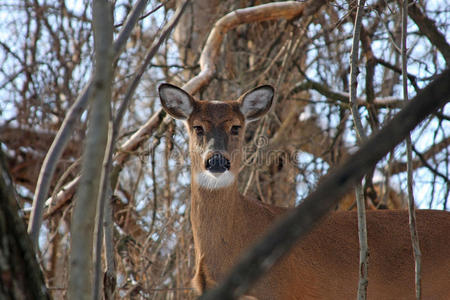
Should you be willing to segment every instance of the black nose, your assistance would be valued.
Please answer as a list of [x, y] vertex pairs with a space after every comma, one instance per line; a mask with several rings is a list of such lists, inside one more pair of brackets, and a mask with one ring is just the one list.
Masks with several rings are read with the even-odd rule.
[[230, 161], [221, 154], [219, 153], [215, 153], [208, 159], [207, 160], [205, 166], [208, 171], [215, 173], [222, 173], [230, 169]]

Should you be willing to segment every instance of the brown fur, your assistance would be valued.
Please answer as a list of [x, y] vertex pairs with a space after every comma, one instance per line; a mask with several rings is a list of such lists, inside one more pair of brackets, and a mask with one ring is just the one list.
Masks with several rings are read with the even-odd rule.
[[[199, 294], [224, 278], [238, 258], [255, 240], [262, 236], [269, 226], [287, 210], [285, 209], [265, 204], [239, 194], [236, 181], [228, 187], [214, 190], [204, 188], [195, 182], [195, 174], [205, 171], [204, 152], [217, 150], [210, 148], [208, 134], [214, 130], [229, 132], [231, 127], [238, 125], [245, 129], [245, 119], [238, 109], [242, 99], [220, 103], [201, 102], [189, 97], [194, 109], [187, 119], [190, 138], [191, 174], [191, 220], [197, 261], [194, 281]], [[344, 211], [331, 213], [294, 247], [295, 248], [261, 279], [246, 297], [255, 297], [260, 300], [269, 299], [283, 300], [294, 299], [355, 299], [358, 280], [359, 245], [357, 231], [357, 218], [355, 212]], [[369, 272], [368, 299], [414, 299], [414, 264], [408, 222], [407, 210], [385, 211], [371, 211], [367, 212], [368, 240], [370, 253]], [[424, 210], [417, 212], [417, 222], [422, 254], [422, 277], [423, 299], [450, 299], [448, 284], [450, 280], [450, 213], [439, 211]], [[236, 175], [242, 163], [240, 150], [243, 142], [243, 129], [238, 136], [227, 135], [225, 155], [230, 158], [231, 165], [230, 171]], [[193, 126], [203, 126], [206, 136], [197, 136]]]
[[192, 284], [195, 289], [201, 294], [204, 293], [207, 288], [207, 287], [214, 286], [216, 282], [212, 279], [208, 272], [207, 267], [204, 263], [204, 256], [203, 256], [196, 260], [196, 272], [193, 279], [192, 280]]

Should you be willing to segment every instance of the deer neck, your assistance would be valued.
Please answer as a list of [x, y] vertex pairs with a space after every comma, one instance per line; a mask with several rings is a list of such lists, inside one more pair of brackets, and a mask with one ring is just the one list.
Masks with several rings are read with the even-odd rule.
[[204, 226], [207, 229], [224, 228], [225, 224], [221, 222], [222, 220], [228, 223], [232, 222], [232, 219], [238, 218], [238, 214], [242, 211], [241, 196], [238, 191], [236, 182], [226, 188], [214, 189], [207, 189], [200, 186], [193, 182], [191, 186], [191, 215], [193, 219], [193, 226], [198, 227]]
[[[244, 233], [246, 229], [244, 222], [241, 222], [244, 215], [244, 201], [238, 191], [236, 182], [225, 188], [213, 190], [209, 190], [199, 186], [192, 180], [191, 191], [191, 221], [197, 260], [203, 262], [213, 278], [220, 278], [232, 263], [232, 258], [235, 258], [243, 249], [246, 242], [242, 239], [246, 234], [236, 234], [236, 232]], [[220, 257], [229, 257], [226, 261], [216, 261]]]

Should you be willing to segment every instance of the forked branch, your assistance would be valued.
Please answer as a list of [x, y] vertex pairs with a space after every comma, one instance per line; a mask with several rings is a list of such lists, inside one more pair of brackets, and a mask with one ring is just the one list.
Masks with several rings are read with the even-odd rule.
[[227, 32], [236, 27], [243, 24], [281, 19], [289, 19], [314, 15], [327, 1], [322, 0], [316, 1], [309, 1], [301, 3], [295, 1], [277, 2], [246, 8], [236, 10], [227, 14], [216, 22], [208, 38], [200, 58], [200, 73], [183, 86], [183, 89], [189, 93], [194, 94], [202, 87], [209, 83], [215, 74], [216, 70], [216, 63], [217, 63], [222, 42]]

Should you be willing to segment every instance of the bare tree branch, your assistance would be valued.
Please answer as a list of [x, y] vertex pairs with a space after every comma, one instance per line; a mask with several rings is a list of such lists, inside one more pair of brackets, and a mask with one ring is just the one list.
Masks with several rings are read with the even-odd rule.
[[36, 260], [36, 256], [33, 245], [26, 232], [26, 228], [23, 220], [19, 217], [17, 201], [14, 194], [13, 183], [9, 174], [5, 157], [3, 152], [0, 148], [0, 234], [1, 238], [0, 249], [0, 271], [2, 275], [0, 278], [0, 299], [27, 299], [46, 300], [50, 299], [44, 281], [40, 267]]
[[[413, 146], [412, 145], [412, 150], [419, 158], [421, 163], [427, 168], [434, 174], [437, 176], [441, 177], [445, 182], [450, 182], [450, 178], [449, 178], [440, 172], [435, 168], [428, 163], [421, 153], [417, 151], [417, 149]], [[413, 168], [413, 166], [410, 167]]]
[[412, 1], [409, 1], [408, 15], [415, 22], [419, 29], [429, 40], [439, 50], [443, 56], [448, 67], [450, 64], [450, 46], [447, 42], [444, 34], [441, 33], [437, 28], [434, 21], [426, 16], [421, 10], [418, 5], [418, 4]]
[[[357, 137], [358, 143], [361, 144], [367, 141], [367, 136], [364, 130], [359, 113], [356, 99], [357, 87], [358, 63], [359, 45], [361, 29], [362, 15], [364, 8], [365, 0], [359, 0], [357, 6], [356, 15], [353, 33], [353, 38], [351, 51], [350, 72], [350, 95], [349, 100], [350, 104], [350, 108]], [[359, 278], [357, 292], [357, 300], [365, 300], [367, 297], [368, 275], [368, 265], [369, 251], [367, 239], [367, 230], [365, 208], [365, 202], [363, 190], [361, 182], [356, 182], [355, 189], [355, 193], [357, 208], [358, 224], [359, 250]], [[374, 102], [372, 98], [370, 102]]]
[[[143, 1], [109, 1], [114, 7], [118, 34], [136, 3], [145, 5], [124, 48], [116, 61], [111, 105], [119, 134], [114, 143], [112, 165], [107, 173], [105, 209], [96, 208], [98, 213], [104, 212], [104, 241], [97, 240], [102, 256], [103, 294], [106, 300], [127, 294], [131, 297], [185, 299], [195, 299], [195, 293], [187, 288], [193, 272], [192, 233], [189, 221], [187, 140], [185, 132], [158, 112], [160, 105], [153, 88], [161, 81], [184, 84], [201, 72], [199, 60], [215, 22], [233, 11], [247, 12], [260, 3], [249, 0], [232, 2], [213, 0], [190, 1], [181, 19], [156, 52], [134, 92], [129, 92], [148, 54], [184, 0]], [[328, 1], [318, 13], [305, 17], [313, 1], [306, 0], [284, 4], [304, 8], [300, 18], [285, 18], [244, 23], [224, 31], [214, 64], [214, 74], [194, 95], [201, 99], [231, 99], [257, 84], [276, 84], [277, 102], [270, 114], [260, 122], [250, 124], [245, 136], [244, 162], [241, 166], [239, 187], [242, 191], [251, 177], [247, 194], [265, 203], [291, 207], [301, 202], [331, 168], [341, 163], [359, 148], [350, 118], [349, 56], [358, 1], [334, 4]], [[0, 30], [5, 33], [0, 38], [0, 139], [16, 189], [19, 215], [28, 223], [42, 163], [64, 120], [90, 78], [94, 60], [91, 5], [75, 5], [72, 1], [29, 1], [0, 1]], [[401, 89], [401, 34], [400, 2], [378, 1], [370, 4], [365, 3], [360, 39], [357, 106], [366, 135], [379, 130], [373, 119], [385, 124], [404, 106]], [[39, 237], [38, 259], [51, 297], [58, 299], [67, 297], [70, 247], [70, 227], [76, 189], [79, 185], [81, 158], [89, 116], [84, 105], [81, 117], [76, 117], [74, 128], [52, 174]], [[450, 189], [450, 138], [447, 107], [430, 116], [414, 130], [412, 167], [416, 186], [424, 195], [416, 199], [418, 205], [445, 209]], [[363, 180], [367, 209], [406, 208], [406, 150], [399, 148], [377, 164], [381, 177], [376, 176], [373, 189]], [[412, 97], [446, 67], [446, 62], [440, 51], [411, 20], [408, 32], [408, 89]], [[444, 0], [433, 3], [416, 3], [422, 13], [434, 22], [434, 26], [443, 34], [450, 24]], [[356, 209], [355, 192], [348, 192], [333, 209], [339, 210]], [[129, 143], [129, 148], [120, 148], [148, 121], [148, 131], [135, 136], [137, 144]], [[351, 259], [357, 273], [358, 260]], [[372, 171], [364, 176], [370, 180]], [[157, 193], [157, 208], [153, 195]], [[356, 284], [351, 291], [356, 295]]]
[[93, 265], [93, 244], [96, 212], [101, 192], [101, 178], [110, 175], [103, 173], [104, 169], [102, 167], [106, 159], [106, 155], [108, 135], [108, 126], [111, 114], [110, 107], [114, 52], [112, 47], [113, 35], [113, 24], [110, 3], [106, 0], [95, 0], [92, 5], [93, 16], [92, 25], [94, 34], [95, 56], [95, 71], [91, 94], [91, 106], [86, 143], [83, 157], [82, 172], [78, 189], [75, 197], [71, 228], [71, 248], [69, 282], [68, 294], [70, 299], [93, 299], [92, 281]]
[[[103, 161], [102, 170], [99, 186], [99, 192], [95, 219], [94, 244], [94, 260], [93, 289], [93, 299], [100, 299], [101, 292], [100, 289], [101, 284], [100, 284], [102, 265], [102, 248], [104, 237], [104, 217], [106, 204], [109, 199], [107, 198], [108, 194], [108, 190], [110, 190], [110, 179], [111, 161], [113, 148], [113, 128], [112, 123], [109, 119], [108, 126], [108, 131], [105, 156]], [[109, 222], [105, 222], [106, 224], [113, 225]], [[106, 232], [110, 231], [107, 227]], [[111, 265], [111, 261], [107, 262]], [[109, 257], [106, 254], [105, 257]], [[112, 275], [111, 271], [109, 274]]]
[[200, 88], [208, 83], [215, 76], [217, 62], [221, 45], [226, 33], [239, 25], [248, 23], [257, 22], [280, 19], [282, 18], [289, 19], [301, 17], [310, 16], [317, 12], [327, 1], [321, 0], [319, 1], [310, 1], [302, 3], [291, 1], [270, 3], [248, 8], [239, 9], [229, 13], [216, 22], [208, 38], [200, 58], [200, 64], [201, 70], [199, 74], [183, 86], [184, 90], [191, 94], [195, 94]]
[[[412, 147], [411, 136], [409, 133], [406, 137], [407, 167], [408, 204], [409, 222], [409, 226], [415, 263], [415, 277], [416, 299], [421, 300], [421, 253], [417, 228], [416, 222], [415, 203], [413, 191], [413, 169], [412, 164], [413, 160], [412, 155]], [[401, 49], [402, 65], [402, 88], [404, 100], [406, 103], [408, 100], [408, 87], [407, 83], [408, 79], [407, 66], [407, 29], [408, 7], [408, 0], [403, 0], [401, 5], [402, 17]]]
[[[144, 73], [151, 61], [163, 42], [168, 36], [178, 22], [186, 7], [189, 1], [185, 1], [182, 5], [180, 5], [171, 20], [165, 25], [159, 38], [149, 49], [145, 56], [144, 61], [135, 75], [125, 94], [125, 96], [119, 108], [115, 119], [110, 131], [110, 135], [108, 139], [108, 143], [107, 152], [103, 166], [104, 170], [101, 183], [101, 192], [99, 196], [98, 209], [96, 219], [96, 242], [95, 249], [96, 256], [94, 278], [94, 299], [99, 299], [100, 294], [101, 252], [102, 254], [103, 231], [104, 215], [105, 209], [110, 209], [110, 205], [106, 205], [107, 197], [107, 192], [111, 183], [110, 176], [110, 172], [112, 168], [113, 154], [115, 144], [120, 128], [122, 119], [138, 85]], [[105, 256], [109, 258], [108, 264], [109, 268], [105, 274], [106, 281], [110, 283], [114, 273], [112, 268], [114, 264], [109, 253]], [[105, 291], [105, 296], [110, 297], [111, 288], [109, 285]], [[111, 239], [110, 229], [106, 228], [107, 234], [106, 238]], [[111, 219], [106, 224], [112, 225]], [[111, 251], [111, 247], [105, 249]], [[107, 211], [105, 215], [110, 216]]]
[[[450, 144], [450, 137], [447, 137], [432, 145], [425, 151], [421, 155], [422, 159], [413, 160], [412, 164], [412, 168], [415, 169], [422, 167], [425, 165], [422, 160], [428, 160], [432, 158], [437, 154], [448, 147]], [[407, 171], [407, 163], [402, 161], [398, 161], [390, 164], [389, 166], [391, 174], [396, 174]]]
[[[349, 100], [350, 94], [346, 92], [339, 91], [333, 90], [325, 84], [308, 79], [307, 81], [301, 82], [294, 86], [294, 87], [290, 92], [290, 94], [295, 94], [301, 91], [308, 90], [312, 89], [331, 100], [330, 102], [334, 102], [343, 103], [341, 104], [347, 106], [350, 104]], [[375, 98], [372, 103], [367, 102], [367, 99], [356, 98], [356, 103], [358, 107], [368, 107], [370, 106], [376, 108], [402, 108], [404, 104], [403, 100], [395, 97], [385, 97], [383, 98]]]

